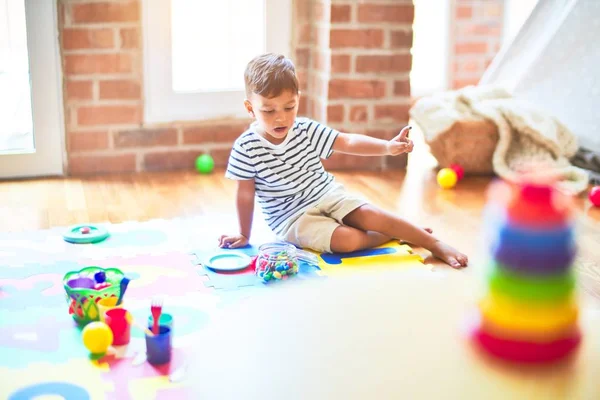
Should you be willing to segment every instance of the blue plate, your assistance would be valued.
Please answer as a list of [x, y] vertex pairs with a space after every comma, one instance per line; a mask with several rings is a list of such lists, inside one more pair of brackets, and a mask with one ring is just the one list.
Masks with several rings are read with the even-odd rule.
[[223, 252], [211, 256], [207, 258], [204, 264], [207, 268], [217, 271], [236, 271], [241, 270], [246, 268], [250, 265], [251, 261], [250, 257], [242, 253], [232, 252]]

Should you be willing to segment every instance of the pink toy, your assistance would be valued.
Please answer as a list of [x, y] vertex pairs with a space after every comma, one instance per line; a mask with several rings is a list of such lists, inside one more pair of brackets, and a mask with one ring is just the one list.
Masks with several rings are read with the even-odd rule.
[[599, 207], [600, 207], [600, 186], [595, 186], [590, 190], [589, 195], [589, 199], [594, 206]]

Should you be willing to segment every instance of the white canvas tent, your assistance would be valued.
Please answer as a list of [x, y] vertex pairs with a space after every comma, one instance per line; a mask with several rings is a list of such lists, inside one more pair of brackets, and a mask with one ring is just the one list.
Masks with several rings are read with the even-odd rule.
[[506, 46], [494, 60], [482, 78], [480, 84], [499, 84], [511, 91], [513, 95], [529, 102], [561, 120], [577, 137], [581, 147], [600, 153], [600, 0], [539, 0], [533, 11], [511, 43]]

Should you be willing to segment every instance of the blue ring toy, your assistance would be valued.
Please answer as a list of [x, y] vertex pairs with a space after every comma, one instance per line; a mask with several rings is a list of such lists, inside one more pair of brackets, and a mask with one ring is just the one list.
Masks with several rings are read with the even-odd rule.
[[[90, 224], [79, 224], [70, 227], [63, 235], [63, 239], [69, 243], [82, 244], [97, 243], [102, 241], [109, 237], [109, 232], [103, 227]], [[88, 233], [82, 233], [81, 230], [83, 228], [89, 228], [90, 232]]]
[[502, 245], [492, 251], [493, 259], [505, 269], [518, 273], [535, 276], [536, 275], [541, 275], [545, 276], [565, 273], [570, 267], [575, 259], [576, 253], [575, 248], [562, 249], [537, 249], [537, 251], [525, 251], [518, 248], [512, 248]]
[[84, 388], [70, 383], [62, 382], [46, 382], [44, 383], [36, 384], [22, 388], [11, 394], [8, 398], [8, 400], [30, 400], [43, 395], [55, 395], [63, 397], [66, 400], [90, 400], [90, 395]]
[[494, 242], [500, 245], [530, 250], [547, 249], [553, 249], [568, 248], [574, 246], [575, 241], [572, 227], [563, 227], [559, 229], [546, 230], [534, 229], [525, 229], [509, 225], [500, 226], [499, 232], [494, 237]]

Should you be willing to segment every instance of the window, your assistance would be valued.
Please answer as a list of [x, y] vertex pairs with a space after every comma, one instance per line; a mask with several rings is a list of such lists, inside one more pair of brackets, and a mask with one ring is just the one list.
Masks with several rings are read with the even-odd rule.
[[226, 117], [247, 116], [243, 107], [244, 91], [243, 72], [248, 61], [256, 55], [266, 52], [277, 52], [290, 57], [292, 12], [291, 0], [160, 0], [143, 0], [145, 114], [145, 122], [149, 123]]
[[426, 96], [439, 91], [448, 89], [449, 30], [449, 25], [451, 8], [449, 0], [414, 0], [415, 15], [413, 25], [413, 45], [411, 51], [413, 59], [410, 75], [411, 93], [414, 97]]

